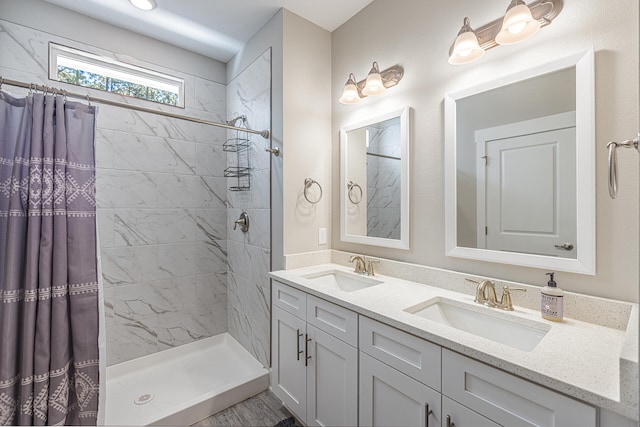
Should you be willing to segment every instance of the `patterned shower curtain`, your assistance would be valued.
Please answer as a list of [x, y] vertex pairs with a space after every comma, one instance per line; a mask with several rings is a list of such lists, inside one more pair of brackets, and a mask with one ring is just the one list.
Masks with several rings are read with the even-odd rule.
[[95, 108], [66, 100], [60, 96], [34, 94], [20, 99], [0, 91], [0, 392], [0, 425], [96, 425], [99, 384], [98, 347], [98, 291], [96, 249], [95, 157], [94, 152]]

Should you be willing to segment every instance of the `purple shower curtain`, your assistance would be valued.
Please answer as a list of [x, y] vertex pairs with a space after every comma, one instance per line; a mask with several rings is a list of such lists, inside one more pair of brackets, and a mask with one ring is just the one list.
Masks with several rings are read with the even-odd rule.
[[20, 99], [0, 91], [0, 392], [0, 425], [95, 425], [97, 418], [99, 379], [98, 352], [98, 291], [96, 249], [95, 157], [94, 150], [95, 108], [78, 103], [66, 101], [60, 96], [34, 94]]

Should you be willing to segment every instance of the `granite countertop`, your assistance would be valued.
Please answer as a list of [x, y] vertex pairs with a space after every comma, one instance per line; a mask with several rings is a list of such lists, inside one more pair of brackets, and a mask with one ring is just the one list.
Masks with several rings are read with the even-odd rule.
[[[377, 274], [374, 278], [384, 283], [352, 292], [347, 292], [303, 277], [328, 270], [336, 270], [354, 274], [353, 269], [337, 264], [324, 264], [309, 267], [271, 272], [270, 277], [286, 284], [392, 326], [536, 383], [586, 402], [618, 413], [630, 419], [638, 420], [638, 304], [619, 302], [630, 306], [628, 326], [620, 329], [565, 317], [562, 322], [551, 322], [541, 318], [539, 311], [520, 307], [514, 293], [514, 312], [482, 307], [475, 303], [473, 296], [440, 287]], [[478, 309], [495, 311], [497, 316], [507, 316], [516, 323], [535, 324], [549, 330], [532, 351], [519, 350], [404, 311], [405, 309], [436, 297], [445, 298], [467, 304]], [[594, 310], [612, 308], [608, 305], [598, 306], [598, 299], [593, 299]]]

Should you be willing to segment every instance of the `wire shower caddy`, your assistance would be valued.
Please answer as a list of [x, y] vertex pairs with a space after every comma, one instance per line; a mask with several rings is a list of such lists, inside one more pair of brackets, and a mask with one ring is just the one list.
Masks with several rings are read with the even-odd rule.
[[[236, 178], [235, 185], [229, 187], [230, 191], [250, 191], [250, 144], [249, 133], [239, 130], [235, 130], [235, 136], [227, 139], [223, 146], [223, 151], [236, 153], [236, 165], [228, 167], [224, 170], [224, 176], [230, 178]], [[243, 128], [248, 128], [246, 116], [242, 115], [227, 122], [227, 124]], [[235, 125], [239, 120], [242, 124]]]

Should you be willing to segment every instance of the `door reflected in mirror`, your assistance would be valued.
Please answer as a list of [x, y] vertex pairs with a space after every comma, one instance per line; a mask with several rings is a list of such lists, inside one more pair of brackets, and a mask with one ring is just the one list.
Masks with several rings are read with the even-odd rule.
[[595, 188], [593, 96], [593, 52], [589, 51], [508, 77], [449, 95], [445, 98], [446, 156], [446, 238], [448, 255], [512, 264], [595, 274]]
[[406, 157], [408, 142], [408, 107], [390, 113], [372, 118], [368, 120], [341, 128], [341, 240], [373, 245], [408, 249], [408, 162]]

